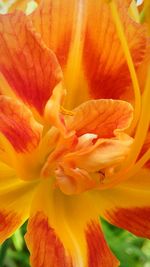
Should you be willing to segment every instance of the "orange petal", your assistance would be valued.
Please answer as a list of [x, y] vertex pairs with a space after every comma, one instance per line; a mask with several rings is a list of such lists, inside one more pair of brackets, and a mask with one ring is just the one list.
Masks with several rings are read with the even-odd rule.
[[94, 144], [86, 148], [81, 149], [71, 153], [71, 152], [67, 154], [64, 157], [62, 161], [62, 166], [64, 166], [67, 164], [71, 169], [71, 165], [78, 169], [78, 168], [83, 169], [89, 172], [98, 172], [104, 168], [113, 167], [122, 162], [129, 153], [133, 141], [132, 139], [127, 137], [125, 140], [122, 139], [118, 140], [100, 139]]
[[26, 239], [28, 246], [29, 249], [31, 253], [31, 266], [34, 267], [41, 267], [39, 266], [47, 267], [51, 266], [60, 267], [64, 266], [65, 267], [73, 267], [71, 260], [71, 258], [67, 255], [63, 245], [59, 238], [55, 232], [55, 230], [50, 226], [48, 222], [48, 218], [44, 213], [40, 212], [38, 212], [29, 220], [28, 229], [28, 234], [26, 235]]
[[109, 249], [107, 244], [104, 238], [104, 236], [100, 227], [99, 223], [94, 221], [91, 221], [88, 225], [86, 231], [86, 238], [88, 246], [88, 267], [107, 267], [105, 266], [113, 267], [120, 266], [118, 265], [119, 263], [116, 259], [112, 253]]
[[[131, 83], [130, 76], [126, 60], [117, 33], [108, 3], [104, 1], [89, 1], [88, 15], [87, 20], [87, 26], [85, 34], [85, 44], [83, 58], [84, 63], [84, 67], [86, 75], [90, 88], [91, 95], [97, 98], [110, 98], [117, 99], [122, 97], [125, 93]], [[135, 67], [137, 67], [142, 60], [145, 52], [146, 44], [146, 36], [145, 30], [142, 25], [136, 23], [130, 19], [125, 1], [124, 2], [117, 0], [116, 2], [118, 6], [118, 11], [121, 18], [128, 44], [132, 57]], [[86, 55], [88, 50], [88, 56]]]
[[[90, 98], [89, 93], [95, 98], [120, 98], [126, 94], [131, 98], [132, 91], [127, 88], [131, 85], [131, 81], [129, 71], [121, 44], [117, 35], [116, 28], [107, 1], [78, 1], [72, 0], [68, 2], [67, 0], [60, 0], [54, 1], [52, 0], [40, 1], [39, 6], [32, 16], [33, 23], [36, 29], [41, 35], [45, 43], [55, 52], [62, 67], [68, 92], [66, 103], [68, 108], [72, 108]], [[137, 67], [143, 59], [146, 47], [146, 43], [145, 30], [143, 26], [132, 21], [129, 16], [127, 7], [127, 3], [117, 0], [119, 11], [122, 21], [130, 50], [131, 52], [135, 67]], [[79, 89], [83, 92], [78, 95]]]
[[14, 171], [10, 168], [4, 164], [0, 163], [0, 170], [1, 174], [0, 181], [0, 204], [1, 202], [0, 209], [0, 243], [4, 242], [6, 239], [12, 235], [14, 231], [22, 225], [28, 217], [29, 213], [30, 202], [32, 197], [32, 194], [34, 191], [35, 184], [22, 182], [20, 179], [16, 178]]
[[39, 37], [35, 33], [32, 26], [31, 21], [22, 13], [18, 11], [13, 13], [14, 14], [2, 15], [0, 17], [0, 52], [1, 56], [0, 61], [0, 69], [3, 74], [9, 83], [16, 94], [25, 102], [37, 109], [38, 112], [42, 115], [44, 110], [44, 106], [51, 95], [53, 89], [62, 78], [61, 70], [59, 66], [56, 58], [52, 51], [46, 48]]
[[39, 143], [41, 136], [42, 130], [42, 126], [34, 120], [34, 118], [30, 110], [22, 103], [17, 100], [12, 99], [12, 98], [1, 95], [0, 98], [0, 129], [1, 133], [5, 136], [14, 148], [18, 153], [21, 152], [30, 151], [36, 148]]
[[141, 208], [137, 207], [133, 208], [121, 208], [119, 207], [114, 210], [116, 211], [111, 211], [106, 213], [106, 219], [110, 221], [109, 222], [119, 227], [127, 230], [138, 236], [148, 238], [150, 238], [150, 219], [149, 221], [150, 215], [150, 207], [145, 207]]
[[52, 125], [59, 129], [62, 134], [65, 134], [67, 131], [65, 123], [64, 117], [61, 113], [61, 105], [63, 102], [64, 98], [66, 94], [66, 91], [61, 83], [57, 85], [53, 91], [51, 98], [48, 101], [45, 107], [44, 114], [45, 121], [46, 121], [48, 125]]
[[109, 138], [114, 137], [116, 132], [119, 131], [123, 131], [129, 127], [131, 122], [133, 113], [133, 109], [131, 105], [128, 103], [123, 101], [115, 100], [105, 100], [101, 99], [103, 100], [92, 100], [85, 103], [81, 105], [73, 111], [75, 115], [68, 119], [68, 128], [71, 130], [76, 130], [76, 134], [79, 136], [88, 133], [93, 133], [97, 135], [101, 138]]
[[93, 205], [89, 201], [88, 196], [81, 196], [70, 197], [66, 196], [59, 191], [54, 189], [50, 179], [40, 185], [33, 201], [31, 212], [31, 218], [29, 222], [27, 235], [26, 236], [26, 241], [31, 253], [31, 261], [32, 267], [41, 267], [39, 266], [47, 267], [51, 266], [62, 267], [62, 266], [67, 267], [99, 267], [97, 266], [105, 267], [108, 262], [109, 267], [118, 267], [118, 262], [117, 260], [110, 251], [105, 241], [101, 230], [97, 220]]
[[58, 59], [62, 66], [66, 65], [68, 55], [72, 40], [72, 35], [74, 32], [73, 25], [75, 26], [76, 21], [78, 13], [78, 2], [74, 0], [70, 0], [69, 2], [66, 0], [54, 0], [56, 1], [50, 0], [45, 0], [40, 2], [39, 6], [32, 15], [32, 20], [35, 27], [37, 31], [41, 34], [42, 38], [47, 46], [53, 50], [56, 54]]
[[117, 226], [127, 230], [138, 236], [150, 238], [150, 196], [149, 192], [150, 182], [150, 171], [145, 169], [140, 171], [136, 176], [132, 177], [127, 181], [123, 183], [119, 186], [110, 190], [106, 190], [99, 192], [94, 191], [93, 198], [99, 207], [101, 215], [105, 217], [109, 222]]

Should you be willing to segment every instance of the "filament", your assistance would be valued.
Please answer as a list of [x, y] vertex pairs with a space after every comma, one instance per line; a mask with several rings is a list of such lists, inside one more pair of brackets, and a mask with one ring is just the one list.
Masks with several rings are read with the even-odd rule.
[[115, 24], [118, 35], [119, 38], [121, 43], [124, 54], [126, 59], [130, 74], [133, 86], [134, 94], [135, 98], [134, 117], [130, 129], [131, 133], [132, 131], [136, 126], [140, 115], [141, 107], [141, 95], [138, 81], [134, 65], [129, 48], [126, 37], [124, 31], [122, 23], [115, 3], [113, 0], [110, 0], [109, 3], [113, 19], [114, 19]]
[[124, 165], [124, 167], [130, 164], [134, 164], [137, 159], [141, 149], [144, 143], [147, 133], [149, 127], [150, 119], [149, 103], [150, 95], [150, 69], [149, 67], [146, 84], [143, 95], [142, 100], [142, 107], [141, 114], [137, 129], [135, 136], [134, 142], [132, 146], [131, 151]]

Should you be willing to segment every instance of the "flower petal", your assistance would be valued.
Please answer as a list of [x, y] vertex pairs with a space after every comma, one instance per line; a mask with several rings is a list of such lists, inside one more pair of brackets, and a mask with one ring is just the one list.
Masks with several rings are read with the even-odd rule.
[[31, 21], [23, 13], [18, 11], [12, 14], [4, 15], [0, 15], [0, 55], [1, 53], [0, 62], [0, 70], [3, 74], [16, 94], [26, 103], [33, 107], [42, 115], [44, 110], [45, 105], [52, 93], [53, 89], [62, 78], [61, 70], [58, 63], [56, 58], [52, 51], [46, 48], [39, 37], [35, 33], [32, 26]]
[[[82, 60], [82, 53], [86, 20], [87, 1], [82, 1], [70, 0], [69, 2], [66, 0], [49, 0], [45, 0], [40, 2], [39, 6], [36, 11], [32, 15], [32, 20], [35, 27], [37, 31], [41, 34], [42, 38], [48, 47], [54, 51], [63, 70], [65, 85], [68, 91], [66, 99], [66, 108], [71, 109], [89, 98], [87, 83], [86, 79], [84, 78], [84, 74]], [[82, 94], [78, 94], [78, 91], [81, 87]]]
[[74, 168], [78, 168], [83, 169], [89, 172], [97, 172], [103, 169], [108, 167], [110, 168], [115, 166], [121, 162], [123, 161], [130, 151], [131, 146], [133, 142], [134, 141], [130, 138], [125, 139], [127, 140], [118, 140], [100, 139], [94, 144], [86, 148], [81, 149], [71, 153], [71, 152], [65, 155], [61, 164], [65, 166], [67, 164], [70, 169], [73, 164]]
[[31, 198], [34, 191], [34, 186], [36, 186], [32, 183], [27, 183], [23, 182], [17, 178], [16, 177], [14, 171], [10, 168], [4, 164], [0, 163], [0, 169], [1, 173], [0, 178], [0, 204], [1, 202], [0, 209], [0, 243], [4, 242], [6, 239], [12, 235], [14, 231], [22, 225], [28, 217]]
[[108, 266], [112, 267], [119, 266], [119, 263], [113, 255], [109, 249], [103, 235], [102, 231], [98, 222], [92, 221], [91, 221], [86, 230], [86, 238], [88, 246], [88, 266], [91, 267], [103, 267]]
[[140, 171], [136, 176], [131, 178], [117, 187], [112, 189], [99, 192], [94, 191], [93, 198], [99, 207], [102, 216], [111, 223], [117, 226], [127, 230], [138, 236], [150, 238], [150, 196], [149, 192], [150, 182], [150, 174], [149, 170], [145, 169]]
[[128, 103], [123, 101], [115, 100], [106, 100], [102, 99], [100, 100], [93, 100], [86, 102], [85, 103], [81, 105], [73, 111], [75, 115], [70, 118], [70, 121], [68, 118], [68, 127], [72, 130], [76, 130], [76, 134], [79, 136], [88, 133], [92, 133], [96, 134], [101, 138], [110, 138], [114, 136], [118, 129], [123, 131], [129, 127], [131, 122], [133, 113], [133, 109], [131, 105]]
[[35, 27], [37, 31], [41, 34], [42, 38], [47, 46], [54, 51], [57, 55], [58, 59], [62, 66], [66, 65], [68, 55], [72, 40], [72, 36], [75, 30], [72, 25], [76, 26], [77, 18], [78, 14], [79, 4], [78, 2], [74, 0], [70, 0], [69, 2], [66, 0], [54, 0], [56, 1], [50, 0], [42, 0], [39, 5], [39, 6], [32, 15], [32, 20]]
[[42, 129], [41, 125], [35, 121], [33, 116], [30, 110], [22, 103], [15, 99], [1, 95], [0, 98], [0, 131], [8, 140], [16, 151], [17, 152], [28, 152], [36, 148], [39, 142], [41, 137]]
[[[66, 87], [68, 91], [66, 103], [67, 108], [72, 108], [90, 98], [89, 92], [93, 98], [113, 98], [118, 99], [127, 94], [131, 98], [132, 91], [128, 88], [131, 84], [130, 74], [121, 44], [117, 34], [114, 22], [107, 1], [78, 1], [72, 0], [68, 2], [67, 0], [45, 0], [40, 2], [39, 6], [36, 11], [32, 14], [32, 20], [36, 29], [41, 35], [46, 45], [52, 49], [56, 54], [63, 70]], [[121, 17], [128, 43], [130, 49], [134, 64], [137, 67], [143, 59], [146, 48], [146, 43], [145, 30], [143, 26], [131, 20], [128, 13], [128, 6], [126, 1], [117, 0], [118, 10]], [[79, 90], [81, 90], [82, 94], [78, 94]]]
[[[86, 196], [67, 197], [58, 190], [51, 189], [50, 181], [45, 181], [39, 188], [34, 200], [31, 213], [31, 218], [29, 222], [27, 235], [26, 236], [26, 241], [31, 253], [31, 261], [32, 267], [41, 267], [39, 266], [47, 267], [51, 266], [62, 267], [62, 266], [67, 267], [88, 267], [99, 267], [97, 266], [105, 267], [108, 262], [109, 267], [114, 267], [118, 266], [118, 262], [109, 249], [103, 236], [97, 220], [95, 221], [95, 215], [93, 207]], [[92, 238], [94, 234], [95, 238]], [[88, 204], [88, 211], [87, 207]]]
[[[106, 98], [121, 99], [130, 85], [131, 81], [129, 72], [127, 64], [121, 44], [119, 40], [115, 26], [108, 3], [104, 1], [89, 1], [89, 5], [87, 21], [87, 26], [85, 34], [85, 38], [84, 57], [84, 67], [87, 79], [90, 87], [90, 91], [92, 95], [96, 98]], [[116, 2], [118, 7], [118, 11], [121, 18], [128, 44], [132, 57], [135, 67], [137, 67], [142, 60], [145, 52], [146, 46], [146, 41], [145, 30], [143, 26], [131, 20], [128, 14], [126, 3], [119, 0]], [[130, 90], [130, 95], [132, 92]]]

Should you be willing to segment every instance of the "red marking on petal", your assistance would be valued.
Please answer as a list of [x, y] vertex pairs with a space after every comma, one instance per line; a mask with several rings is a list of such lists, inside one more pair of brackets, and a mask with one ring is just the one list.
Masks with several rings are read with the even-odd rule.
[[37, 31], [41, 34], [42, 38], [47, 46], [55, 52], [60, 63], [64, 67], [66, 65], [71, 44], [74, 34], [76, 22], [76, 17], [78, 14], [78, 8], [79, 4], [78, 1], [73, 0], [67, 1], [69, 0], [44, 0], [46, 1], [41, 1], [38, 7], [32, 15], [31, 15], [33, 23]]
[[41, 212], [39, 212], [31, 218], [28, 225], [28, 231], [26, 235], [26, 238], [27, 244], [31, 253], [31, 261], [32, 267], [73, 267], [72, 262], [70, 258], [67, 254], [64, 248], [62, 243], [56, 233], [54, 229], [50, 227], [49, 223], [48, 222], [48, 218]]
[[101, 229], [99, 224], [96, 222], [92, 221], [88, 226], [86, 230], [86, 237], [88, 248], [88, 266], [91, 267], [104, 267], [108, 266], [111, 267], [115, 267], [119, 266], [119, 262], [118, 261], [112, 253], [109, 248], [104, 238], [104, 236]]
[[5, 136], [9, 141], [17, 152], [21, 152], [30, 151], [35, 148], [36, 148], [40, 140], [41, 136], [41, 132], [42, 130], [40, 125], [35, 121], [33, 116], [30, 110], [22, 103], [18, 101], [5, 96], [0, 96], [0, 130]]
[[133, 109], [131, 105], [128, 103], [123, 101], [115, 100], [108, 100], [103, 99], [99, 100], [94, 100], [88, 101], [83, 104], [82, 104], [77, 108], [73, 111], [75, 115], [68, 119], [68, 128], [71, 130], [76, 130], [78, 136], [88, 133], [93, 133], [98, 135], [99, 137], [104, 138], [108, 138], [113, 137], [116, 129], [125, 130], [123, 129], [128, 128], [131, 122], [133, 113]]
[[[90, 90], [91, 95], [97, 98], [105, 98], [122, 99], [122, 96], [125, 95], [128, 90], [131, 83], [130, 75], [127, 64], [121, 44], [119, 39], [117, 33], [115, 26], [108, 3], [104, 3], [104, 1], [91, 1], [89, 4], [89, 9], [88, 13], [87, 26], [85, 34], [85, 43], [83, 53], [83, 59], [85, 74], [89, 84]], [[124, 2], [119, 0], [115, 2], [118, 4], [118, 11], [121, 18], [128, 44], [133, 60], [135, 66], [136, 68], [143, 59], [145, 53], [146, 47], [146, 37], [145, 30], [142, 25], [136, 23], [130, 19], [126, 5]], [[127, 94], [131, 95], [133, 91], [129, 90], [131, 91]]]
[[21, 219], [21, 215], [20, 217], [16, 212], [10, 211], [9, 212], [4, 210], [0, 210], [0, 243], [4, 242], [5, 240], [6, 239], [15, 231], [17, 227], [19, 227], [22, 221]]
[[53, 52], [46, 47], [40, 38], [35, 32], [29, 17], [26, 17], [23, 13], [18, 11], [11, 14], [4, 15], [0, 15], [0, 55], [1, 53], [0, 62], [0, 69], [3, 74], [16, 94], [25, 102], [37, 109], [37, 110], [42, 116], [44, 109], [45, 105], [51, 95], [54, 88], [60, 81], [62, 78], [62, 73], [59, 65], [55, 56]]
[[135, 207], [136, 208], [117, 208], [116, 210], [112, 211], [107, 211], [106, 214], [105, 213], [107, 219], [113, 224], [117, 226], [127, 230], [138, 236], [143, 237], [150, 238], [150, 207], [143, 207], [139, 208]]

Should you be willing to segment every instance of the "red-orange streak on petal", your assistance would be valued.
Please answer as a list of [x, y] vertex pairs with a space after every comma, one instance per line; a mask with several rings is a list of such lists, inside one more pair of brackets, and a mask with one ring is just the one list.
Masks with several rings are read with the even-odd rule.
[[8, 236], [12, 234], [15, 229], [21, 224], [22, 220], [21, 221], [21, 216], [20, 216], [16, 213], [11, 211], [9, 212], [4, 210], [0, 210], [0, 243], [4, 242], [7, 237], [8, 239]]
[[67, 255], [63, 246], [63, 245], [56, 234], [54, 229], [49, 226], [48, 220], [46, 216], [41, 212], [39, 212], [30, 219], [28, 227], [28, 231], [26, 235], [26, 239], [31, 255], [31, 263], [32, 267], [73, 267], [70, 257]]
[[41, 136], [41, 131], [42, 131], [41, 127], [34, 119], [30, 110], [22, 103], [18, 101], [5, 96], [0, 96], [0, 130], [5, 136], [13, 146], [16, 151], [19, 152], [31, 151], [32, 149], [36, 148], [40, 140]]
[[76, 11], [77, 5], [78, 7], [78, 2], [74, 0], [70, 0], [68, 3], [68, 0], [54, 0], [56, 1], [50, 0], [42, 0], [39, 5], [39, 6], [35, 12], [31, 15], [33, 23], [37, 31], [41, 34], [42, 38], [47, 46], [55, 52], [60, 63], [63, 67], [65, 66], [67, 61], [68, 55], [76, 24], [76, 20], [77, 18], [75, 17]]
[[104, 236], [101, 229], [100, 228], [99, 224], [96, 222], [92, 221], [88, 226], [86, 232], [86, 237], [88, 248], [88, 266], [91, 267], [104, 267], [108, 266], [111, 267], [115, 267], [119, 266], [119, 262], [118, 261], [112, 253], [109, 248], [104, 238]]
[[43, 114], [45, 104], [51, 95], [53, 89], [60, 80], [61, 80], [62, 76], [61, 70], [54, 54], [51, 50], [48, 49], [34, 31], [32, 25], [31, 21], [21, 12], [18, 11], [11, 14], [5, 15], [0, 15], [0, 55], [1, 53], [0, 62], [0, 69], [3, 74], [17, 95], [22, 98], [23, 101], [36, 108], [39, 113]]
[[136, 208], [118, 208], [113, 211], [107, 211], [105, 215], [108, 220], [113, 224], [119, 227], [127, 230], [138, 236], [143, 237], [150, 238], [150, 207], [146, 207], [138, 208], [134, 207]]
[[[85, 34], [85, 44], [83, 52], [83, 59], [86, 78], [87, 78], [90, 88], [91, 95], [97, 98], [106, 98], [121, 99], [124, 94], [130, 89], [128, 88], [131, 83], [130, 75], [128, 69], [128, 68], [118, 36], [115, 27], [111, 13], [108, 3], [103, 3], [106, 1], [89, 1], [89, 9], [87, 22], [87, 26]], [[144, 28], [130, 19], [128, 13], [126, 5], [123, 1], [117, 0], [119, 9], [119, 14], [121, 17], [128, 43], [132, 56], [135, 66], [137, 67], [144, 57], [146, 45], [145, 32]], [[132, 94], [132, 90], [130, 90], [130, 94]]]
[[101, 99], [103, 100], [92, 100], [85, 103], [80, 106], [76, 109], [74, 111], [75, 115], [71, 117], [68, 123], [68, 127], [72, 130], [76, 130], [78, 136], [82, 135], [86, 133], [92, 133], [97, 134], [101, 137], [105, 138], [114, 136], [114, 130], [127, 128], [129, 126], [132, 119], [132, 115], [133, 111], [132, 106], [127, 103], [122, 101], [110, 100], [105, 100]]

